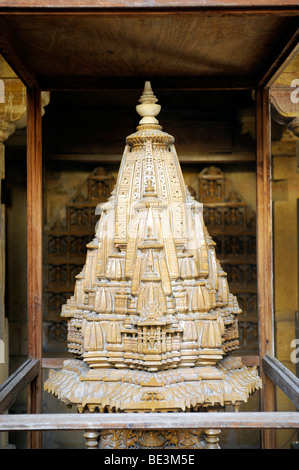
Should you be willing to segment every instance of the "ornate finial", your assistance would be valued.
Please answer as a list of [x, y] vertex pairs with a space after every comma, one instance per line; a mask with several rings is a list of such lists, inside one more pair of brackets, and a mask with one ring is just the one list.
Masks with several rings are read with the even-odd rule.
[[152, 90], [150, 82], [146, 80], [143, 93], [139, 100], [141, 104], [136, 106], [136, 111], [142, 118], [138, 124], [159, 124], [159, 121], [155, 118], [159, 113], [161, 109], [160, 105], [156, 104], [158, 100], [157, 99]]

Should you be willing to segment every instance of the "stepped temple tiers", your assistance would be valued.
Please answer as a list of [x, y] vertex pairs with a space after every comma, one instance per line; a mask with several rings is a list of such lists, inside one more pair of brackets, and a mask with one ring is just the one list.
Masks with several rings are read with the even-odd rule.
[[[245, 367], [239, 358], [229, 354], [238, 348], [238, 315], [240, 311], [236, 297], [230, 293], [226, 275], [216, 257], [215, 244], [207, 232], [203, 218], [203, 205], [190, 195], [184, 182], [174, 143], [174, 137], [163, 131], [156, 118], [161, 108], [147, 81], [136, 109], [141, 118], [136, 132], [128, 136], [115, 188], [107, 202], [98, 205], [96, 210], [101, 216], [96, 226], [94, 239], [88, 243], [86, 261], [81, 273], [77, 276], [74, 294], [63, 307], [61, 314], [68, 322], [68, 348], [75, 358], [65, 361], [62, 370], [51, 370], [45, 384], [45, 389], [59, 398], [63, 403], [76, 406], [79, 412], [204, 412], [233, 405], [237, 408], [248, 399], [249, 395], [262, 386], [255, 367]], [[86, 433], [99, 448], [206, 448], [218, 446], [218, 430], [190, 431], [158, 431], [106, 430], [99, 433]]]

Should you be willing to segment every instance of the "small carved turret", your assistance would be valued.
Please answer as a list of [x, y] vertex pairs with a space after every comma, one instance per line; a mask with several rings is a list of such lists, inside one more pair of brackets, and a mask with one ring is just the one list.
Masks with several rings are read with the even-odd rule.
[[158, 124], [159, 122], [155, 117], [160, 113], [161, 107], [157, 102], [158, 101], [152, 90], [150, 82], [146, 80], [143, 93], [139, 100], [140, 104], [136, 106], [137, 113], [143, 118], [139, 122], [140, 125], [147, 124]]

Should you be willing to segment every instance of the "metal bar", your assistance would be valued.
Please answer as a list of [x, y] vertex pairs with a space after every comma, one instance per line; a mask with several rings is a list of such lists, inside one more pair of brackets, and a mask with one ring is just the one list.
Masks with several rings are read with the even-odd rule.
[[144, 429], [148, 430], [169, 429], [203, 429], [207, 428], [211, 429], [215, 428], [224, 429], [232, 428], [255, 429], [263, 429], [276, 428], [280, 429], [293, 428], [299, 428], [299, 412], [218, 412], [208, 413], [192, 412], [190, 413], [85, 413], [80, 414], [74, 413], [59, 414], [3, 415], [0, 416], [0, 431], [20, 431], [37, 430], [41, 431], [56, 430], [90, 430], [113, 429]]

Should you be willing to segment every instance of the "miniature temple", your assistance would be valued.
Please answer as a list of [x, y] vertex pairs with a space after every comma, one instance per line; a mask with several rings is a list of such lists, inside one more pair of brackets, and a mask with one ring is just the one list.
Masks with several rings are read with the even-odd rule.
[[[230, 293], [226, 275], [216, 257], [214, 240], [208, 234], [203, 218], [203, 205], [192, 197], [184, 182], [174, 143], [174, 137], [163, 131], [156, 117], [160, 111], [160, 107], [148, 81], [136, 109], [141, 118], [136, 132], [128, 135], [116, 184], [108, 201], [98, 205], [95, 212], [100, 215], [96, 226], [94, 239], [87, 244], [86, 262], [81, 272], [77, 275], [74, 294], [63, 307], [61, 314], [68, 324], [68, 347], [74, 358], [65, 361], [62, 370], [51, 370], [45, 384], [45, 389], [59, 398], [63, 403], [76, 406], [79, 412], [204, 412], [233, 405], [237, 408], [248, 399], [250, 394], [261, 387], [261, 381], [255, 367], [244, 367], [240, 358], [230, 353], [238, 349], [238, 315], [240, 311], [236, 297]], [[98, 448], [203, 448], [218, 446], [217, 430], [164, 431], [105, 430], [100, 433], [90, 433]]]

